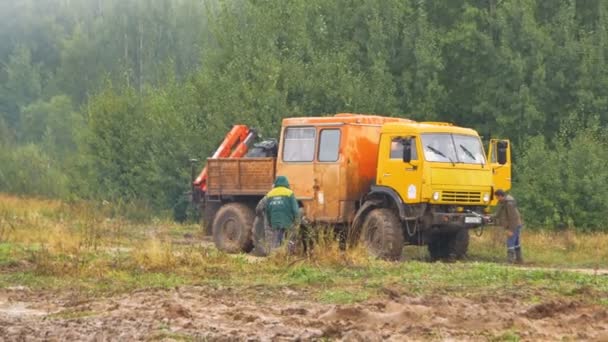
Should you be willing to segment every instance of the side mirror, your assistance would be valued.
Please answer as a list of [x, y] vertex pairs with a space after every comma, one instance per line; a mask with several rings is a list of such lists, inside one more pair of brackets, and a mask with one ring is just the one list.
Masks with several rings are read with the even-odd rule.
[[500, 165], [503, 165], [507, 163], [508, 142], [506, 141], [498, 141], [497, 144], [497, 160]]
[[412, 158], [412, 138], [403, 138], [401, 142], [403, 146], [403, 154], [402, 158], [404, 163], [410, 163]]

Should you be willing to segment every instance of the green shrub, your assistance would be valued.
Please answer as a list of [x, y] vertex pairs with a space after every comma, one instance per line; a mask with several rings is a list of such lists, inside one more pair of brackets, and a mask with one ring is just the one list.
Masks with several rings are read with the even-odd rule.
[[514, 190], [528, 225], [555, 227], [559, 225], [595, 230], [607, 230], [606, 218], [608, 214], [608, 140], [605, 130], [595, 120], [586, 125], [576, 124], [572, 120], [565, 124], [559, 134], [547, 142], [542, 136], [531, 137], [522, 148], [523, 152], [514, 170], [515, 182]]

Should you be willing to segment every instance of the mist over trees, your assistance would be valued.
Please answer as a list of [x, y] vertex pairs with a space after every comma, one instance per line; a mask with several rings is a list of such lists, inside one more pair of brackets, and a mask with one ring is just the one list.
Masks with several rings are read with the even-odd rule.
[[258, 127], [265, 136], [277, 135], [282, 117], [330, 114], [341, 112], [374, 113], [430, 121], [447, 121], [477, 129], [484, 138], [497, 137], [512, 139], [515, 157], [514, 190], [529, 226], [555, 226], [558, 222], [586, 229], [608, 229], [608, 2], [599, 0], [294, 0], [286, 1], [272, 0], [17, 0], [0, 2], [0, 191], [72, 199], [80, 198], [143, 203], [156, 210], [170, 209], [189, 185], [188, 158], [206, 159], [232, 124], [243, 123]]

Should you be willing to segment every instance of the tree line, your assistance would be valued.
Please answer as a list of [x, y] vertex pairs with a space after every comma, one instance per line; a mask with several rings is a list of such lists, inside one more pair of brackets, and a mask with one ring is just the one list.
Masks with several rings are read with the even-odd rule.
[[608, 229], [608, 63], [608, 3], [600, 0], [329, 0], [154, 0], [85, 0], [20, 0], [0, 3], [0, 191], [72, 199], [88, 199], [141, 203], [155, 210], [171, 209], [189, 185], [188, 158], [206, 159], [232, 124], [243, 123], [258, 127], [265, 136], [277, 136], [281, 118], [349, 112], [385, 114], [427, 121], [447, 121], [477, 129], [486, 141], [493, 137], [510, 138], [514, 149], [514, 191], [529, 225], [553, 227], [564, 224], [582, 229]]

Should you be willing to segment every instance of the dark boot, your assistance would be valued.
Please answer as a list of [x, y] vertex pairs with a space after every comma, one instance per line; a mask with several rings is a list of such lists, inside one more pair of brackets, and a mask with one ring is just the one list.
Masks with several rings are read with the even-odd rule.
[[521, 247], [519, 247], [515, 249], [515, 263], [519, 264], [523, 264], [523, 259], [522, 254]]
[[516, 255], [515, 250], [509, 249], [507, 252], [507, 262], [511, 264], [515, 263], [516, 257]]

